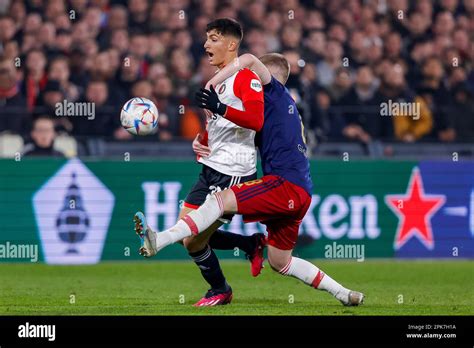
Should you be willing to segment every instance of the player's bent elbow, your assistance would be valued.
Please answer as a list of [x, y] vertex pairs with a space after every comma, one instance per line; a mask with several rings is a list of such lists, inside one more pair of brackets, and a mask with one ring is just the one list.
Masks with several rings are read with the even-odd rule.
[[240, 58], [240, 59], [243, 63], [244, 66], [248, 67], [252, 67], [253, 64], [258, 61], [258, 58], [252, 54], [250, 53], [244, 53]]

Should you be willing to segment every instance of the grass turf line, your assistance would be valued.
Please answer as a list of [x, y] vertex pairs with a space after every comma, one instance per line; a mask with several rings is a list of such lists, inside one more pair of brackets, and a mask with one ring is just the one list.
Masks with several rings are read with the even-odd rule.
[[[195, 308], [191, 306], [207, 291], [207, 285], [200, 275], [198, 268], [191, 262], [158, 262], [146, 260], [142, 262], [118, 263], [105, 263], [87, 266], [52, 266], [41, 264], [0, 264], [0, 315], [474, 315], [474, 279], [472, 271], [474, 263], [470, 261], [387, 261], [381, 260], [358, 262], [314, 260], [325, 272], [348, 288], [366, 293], [365, 305], [357, 308], [343, 306], [329, 294], [312, 289], [295, 279], [278, 275], [267, 266], [258, 278], [251, 277], [248, 262], [222, 261], [221, 264], [228, 281], [234, 291], [234, 299], [231, 305], [208, 308]], [[74, 295], [75, 303], [71, 304], [71, 295]]]

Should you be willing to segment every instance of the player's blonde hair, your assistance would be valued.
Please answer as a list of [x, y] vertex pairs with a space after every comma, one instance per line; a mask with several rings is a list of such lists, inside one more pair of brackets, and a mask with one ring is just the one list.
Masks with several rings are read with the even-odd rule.
[[282, 54], [276, 53], [271, 53], [261, 56], [259, 59], [270, 71], [273, 76], [284, 85], [287, 81], [289, 76], [290, 70], [290, 65], [288, 61]]

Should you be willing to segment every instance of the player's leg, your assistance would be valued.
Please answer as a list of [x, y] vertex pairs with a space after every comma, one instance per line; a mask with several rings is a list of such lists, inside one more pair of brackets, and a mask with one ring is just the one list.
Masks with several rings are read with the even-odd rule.
[[[250, 214], [251, 212], [256, 211], [256, 215], [253, 221], [259, 221], [264, 220], [257, 212], [266, 213], [262, 216], [275, 216], [275, 213], [282, 213], [281, 206], [271, 204], [267, 198], [273, 199], [279, 197], [279, 191], [275, 189], [283, 183], [284, 179], [273, 176], [266, 176], [260, 179], [233, 186], [229, 189], [210, 195], [206, 201], [197, 209], [192, 211], [181, 219], [172, 227], [162, 232], [153, 234], [137, 231], [138, 234], [147, 241], [147, 247], [142, 256], [149, 257], [154, 255], [160, 250], [169, 245], [182, 240], [187, 237], [201, 233], [226, 214], [233, 214], [238, 213], [244, 215]], [[238, 208], [236, 195], [239, 195], [241, 202], [245, 201], [248, 194], [251, 199], [246, 200], [252, 204], [243, 204], [239, 203], [239, 212]], [[248, 188], [245, 193], [243, 188]], [[284, 203], [288, 206], [288, 201]]]
[[[195, 209], [188, 206], [184, 205], [180, 210], [179, 212], [177, 221], [178, 221], [193, 210]], [[181, 241], [177, 242], [184, 246], [184, 243], [182, 239]]]
[[[201, 234], [187, 237], [181, 242], [200, 271], [202, 276], [209, 285], [210, 288], [202, 299], [195, 304], [195, 306], [203, 306], [227, 304], [232, 300], [232, 289], [228, 284], [222, 270], [217, 256], [213, 250], [208, 244], [208, 240], [212, 234], [222, 223], [217, 221]], [[197, 208], [205, 201], [209, 193], [214, 180], [213, 171], [204, 166], [198, 181], [193, 187], [185, 199], [185, 203], [179, 214], [178, 221]]]
[[296, 243], [300, 224], [310, 205], [311, 201], [310, 195], [303, 189], [277, 176], [267, 176], [239, 187], [233, 188], [239, 213], [247, 215], [247, 219], [260, 219], [267, 225], [268, 237], [268, 252], [269, 262], [272, 268], [285, 275], [293, 276], [318, 289], [326, 290], [347, 305], [359, 304], [363, 298], [362, 294], [347, 290], [312, 264], [304, 260], [292, 256], [292, 251]]
[[[189, 252], [189, 254], [200, 270], [203, 277], [211, 287], [206, 294], [195, 306], [210, 306], [227, 304], [231, 302], [232, 298], [232, 289], [227, 283], [222, 271], [217, 257], [212, 249], [208, 246], [207, 241], [212, 233], [222, 224], [218, 221], [200, 235], [193, 238], [177, 241], [189, 248], [192, 245], [195, 249]], [[135, 229], [142, 241], [142, 246], [139, 251], [143, 256], [148, 257], [152, 256], [157, 253], [153, 251], [156, 245], [158, 233], [152, 230], [147, 226], [146, 219], [143, 213], [137, 212], [134, 217], [135, 223]], [[193, 210], [192, 208], [184, 207], [179, 215], [185, 215]]]
[[[217, 247], [221, 247], [224, 243], [232, 244], [232, 249], [236, 247], [242, 248], [245, 252], [250, 252], [257, 248], [256, 238], [243, 236], [216, 230], [221, 226], [223, 222], [218, 221], [200, 234], [188, 237], [183, 240], [183, 244], [186, 249], [193, 260], [197, 265], [206, 281], [210, 284], [211, 289], [207, 293], [196, 305], [201, 306], [224, 304], [229, 303], [232, 297], [232, 290], [226, 281], [220, 266], [218, 259], [213, 250], [213, 246], [209, 242], [210, 237], [217, 233], [219, 235], [212, 240]], [[201, 205], [207, 198], [211, 192], [219, 191], [223, 188], [228, 187], [240, 181], [241, 177], [229, 176], [218, 172], [208, 167], [204, 167], [198, 181], [188, 195], [183, 208], [180, 213], [179, 218], [180, 219]], [[231, 216], [227, 216], [226, 220], [230, 222]], [[258, 275], [262, 266], [258, 268]]]
[[[258, 233], [251, 236], [245, 236], [220, 230], [214, 230], [194, 236], [188, 237], [183, 242], [189, 253], [198, 253], [207, 251], [209, 248], [213, 249], [226, 250], [238, 248], [244, 251], [251, 264], [251, 272], [254, 277], [260, 274], [264, 262], [263, 252], [265, 244], [265, 235], [262, 233]], [[243, 181], [255, 180], [256, 174], [242, 177], [226, 175], [204, 166], [200, 179], [186, 199], [185, 208], [199, 208], [211, 192], [218, 192], [230, 187]], [[232, 216], [223, 216], [220, 220], [227, 223], [232, 219]], [[187, 209], [180, 215], [180, 220], [191, 210]]]
[[[221, 268], [217, 257], [213, 250], [208, 246], [207, 242], [210, 236], [221, 224], [217, 223], [198, 236], [193, 236], [179, 241], [187, 250], [190, 256], [196, 264], [200, 271], [203, 277], [211, 288], [227, 294], [220, 302], [230, 302], [232, 295], [230, 286], [227, 283]], [[185, 216], [197, 208], [203, 203], [210, 192], [211, 185], [215, 185], [213, 181], [215, 174], [210, 168], [203, 166], [197, 181], [191, 189], [186, 198], [184, 205], [181, 209], [179, 214], [178, 221]], [[147, 227], [144, 214], [140, 213], [135, 214], [136, 224], [135, 228], [142, 241], [142, 248], [140, 248], [140, 253], [147, 258], [156, 254], [152, 252], [157, 233]]]
[[[189, 253], [201, 271], [202, 275], [212, 288], [218, 289], [229, 288], [227, 284], [216, 255], [207, 245], [207, 241], [212, 233], [222, 224], [218, 221], [213, 225], [209, 226], [208, 230], [204, 231], [201, 235], [195, 236], [194, 241], [192, 240], [176, 241], [182, 243], [186, 248], [193, 244], [195, 249]], [[140, 254], [146, 257], [150, 257], [157, 253], [153, 252], [156, 245], [159, 234], [151, 229], [147, 224], [146, 219], [143, 213], [137, 212], [134, 217], [135, 225], [135, 230], [142, 240], [142, 245], [140, 249]]]
[[[190, 256], [199, 269], [202, 276], [210, 286], [210, 288], [220, 292], [231, 292], [230, 287], [227, 283], [216, 254], [214, 252], [209, 246], [207, 242], [212, 234], [222, 223], [217, 222], [200, 235], [188, 237], [181, 241]], [[185, 206], [180, 211], [178, 220], [180, 219], [195, 209]], [[232, 295], [229, 293], [228, 297]]]
[[333, 279], [313, 264], [303, 259], [292, 256], [292, 249], [286, 250], [272, 246], [282, 242], [273, 233], [269, 231], [270, 238], [269, 243], [273, 244], [268, 246], [268, 260], [273, 270], [285, 276], [290, 276], [298, 279], [315, 289], [327, 291], [342, 303], [347, 306], [355, 306], [361, 304], [364, 297], [362, 293], [347, 289]]
[[[197, 209], [191, 211], [170, 228], [162, 232], [155, 232], [148, 228], [144, 228], [145, 224], [140, 222], [137, 226], [137, 221], [135, 220], [135, 231], [144, 241], [144, 248], [140, 249], [142, 255], [146, 257], [152, 257], [160, 250], [167, 246], [180, 241], [188, 237], [204, 232], [223, 216], [226, 213], [233, 214], [237, 211], [229, 203], [229, 209], [225, 209], [223, 203], [223, 197], [234, 196], [232, 190], [225, 190], [212, 195]], [[138, 212], [135, 216], [136, 219], [139, 214], [144, 215]], [[231, 201], [227, 197], [226, 202]]]
[[[286, 181], [282, 178], [277, 176], [269, 175], [259, 179], [233, 186], [229, 189], [210, 195], [206, 201], [197, 209], [192, 211], [177, 222], [174, 226], [160, 233], [156, 233], [152, 236], [148, 233], [144, 234], [143, 238], [148, 239], [150, 247], [145, 250], [144, 256], [149, 257], [153, 256], [160, 250], [169, 245], [182, 240], [187, 237], [198, 234], [203, 232], [224, 215], [238, 213], [251, 218], [252, 220], [247, 218], [247, 222], [252, 221], [260, 221], [270, 217], [278, 216], [278, 214], [294, 214], [295, 211], [294, 204], [289, 204], [287, 198], [287, 193], [288, 187], [284, 185]], [[239, 200], [239, 204], [237, 204], [237, 196]]]
[[266, 246], [266, 238], [264, 233], [255, 233], [249, 236], [245, 236], [238, 234], [217, 229], [211, 236], [208, 243], [212, 249], [221, 250], [233, 250], [237, 248], [245, 252], [245, 256], [250, 262], [251, 275], [255, 277], [261, 273], [264, 261], [264, 249]]

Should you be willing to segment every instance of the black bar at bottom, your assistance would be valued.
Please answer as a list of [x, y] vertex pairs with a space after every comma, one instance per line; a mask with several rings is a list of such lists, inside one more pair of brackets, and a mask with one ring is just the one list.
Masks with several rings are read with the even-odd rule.
[[[246, 346], [250, 343], [261, 346], [285, 344], [289, 347], [319, 346], [323, 343], [333, 345], [340, 344], [351, 347], [358, 344], [384, 346], [388, 345], [399, 346], [457, 346], [474, 347], [474, 316], [408, 316], [404, 317], [388, 316], [342, 317], [327, 316], [315, 317], [291, 317], [204, 316], [167, 317], [159, 316], [133, 316], [127, 317], [109, 316], [4, 316], [0, 318], [0, 348], [35, 346], [59, 346], [64, 347], [72, 345], [90, 347], [94, 345], [161, 346], [168, 346], [172, 347], [180, 345], [194, 346], [204, 344], [208, 346], [217, 344], [223, 347], [235, 344]], [[52, 340], [52, 329], [42, 325], [54, 325], [54, 340]], [[41, 334], [47, 337], [18, 337], [21, 336], [36, 336]]]

